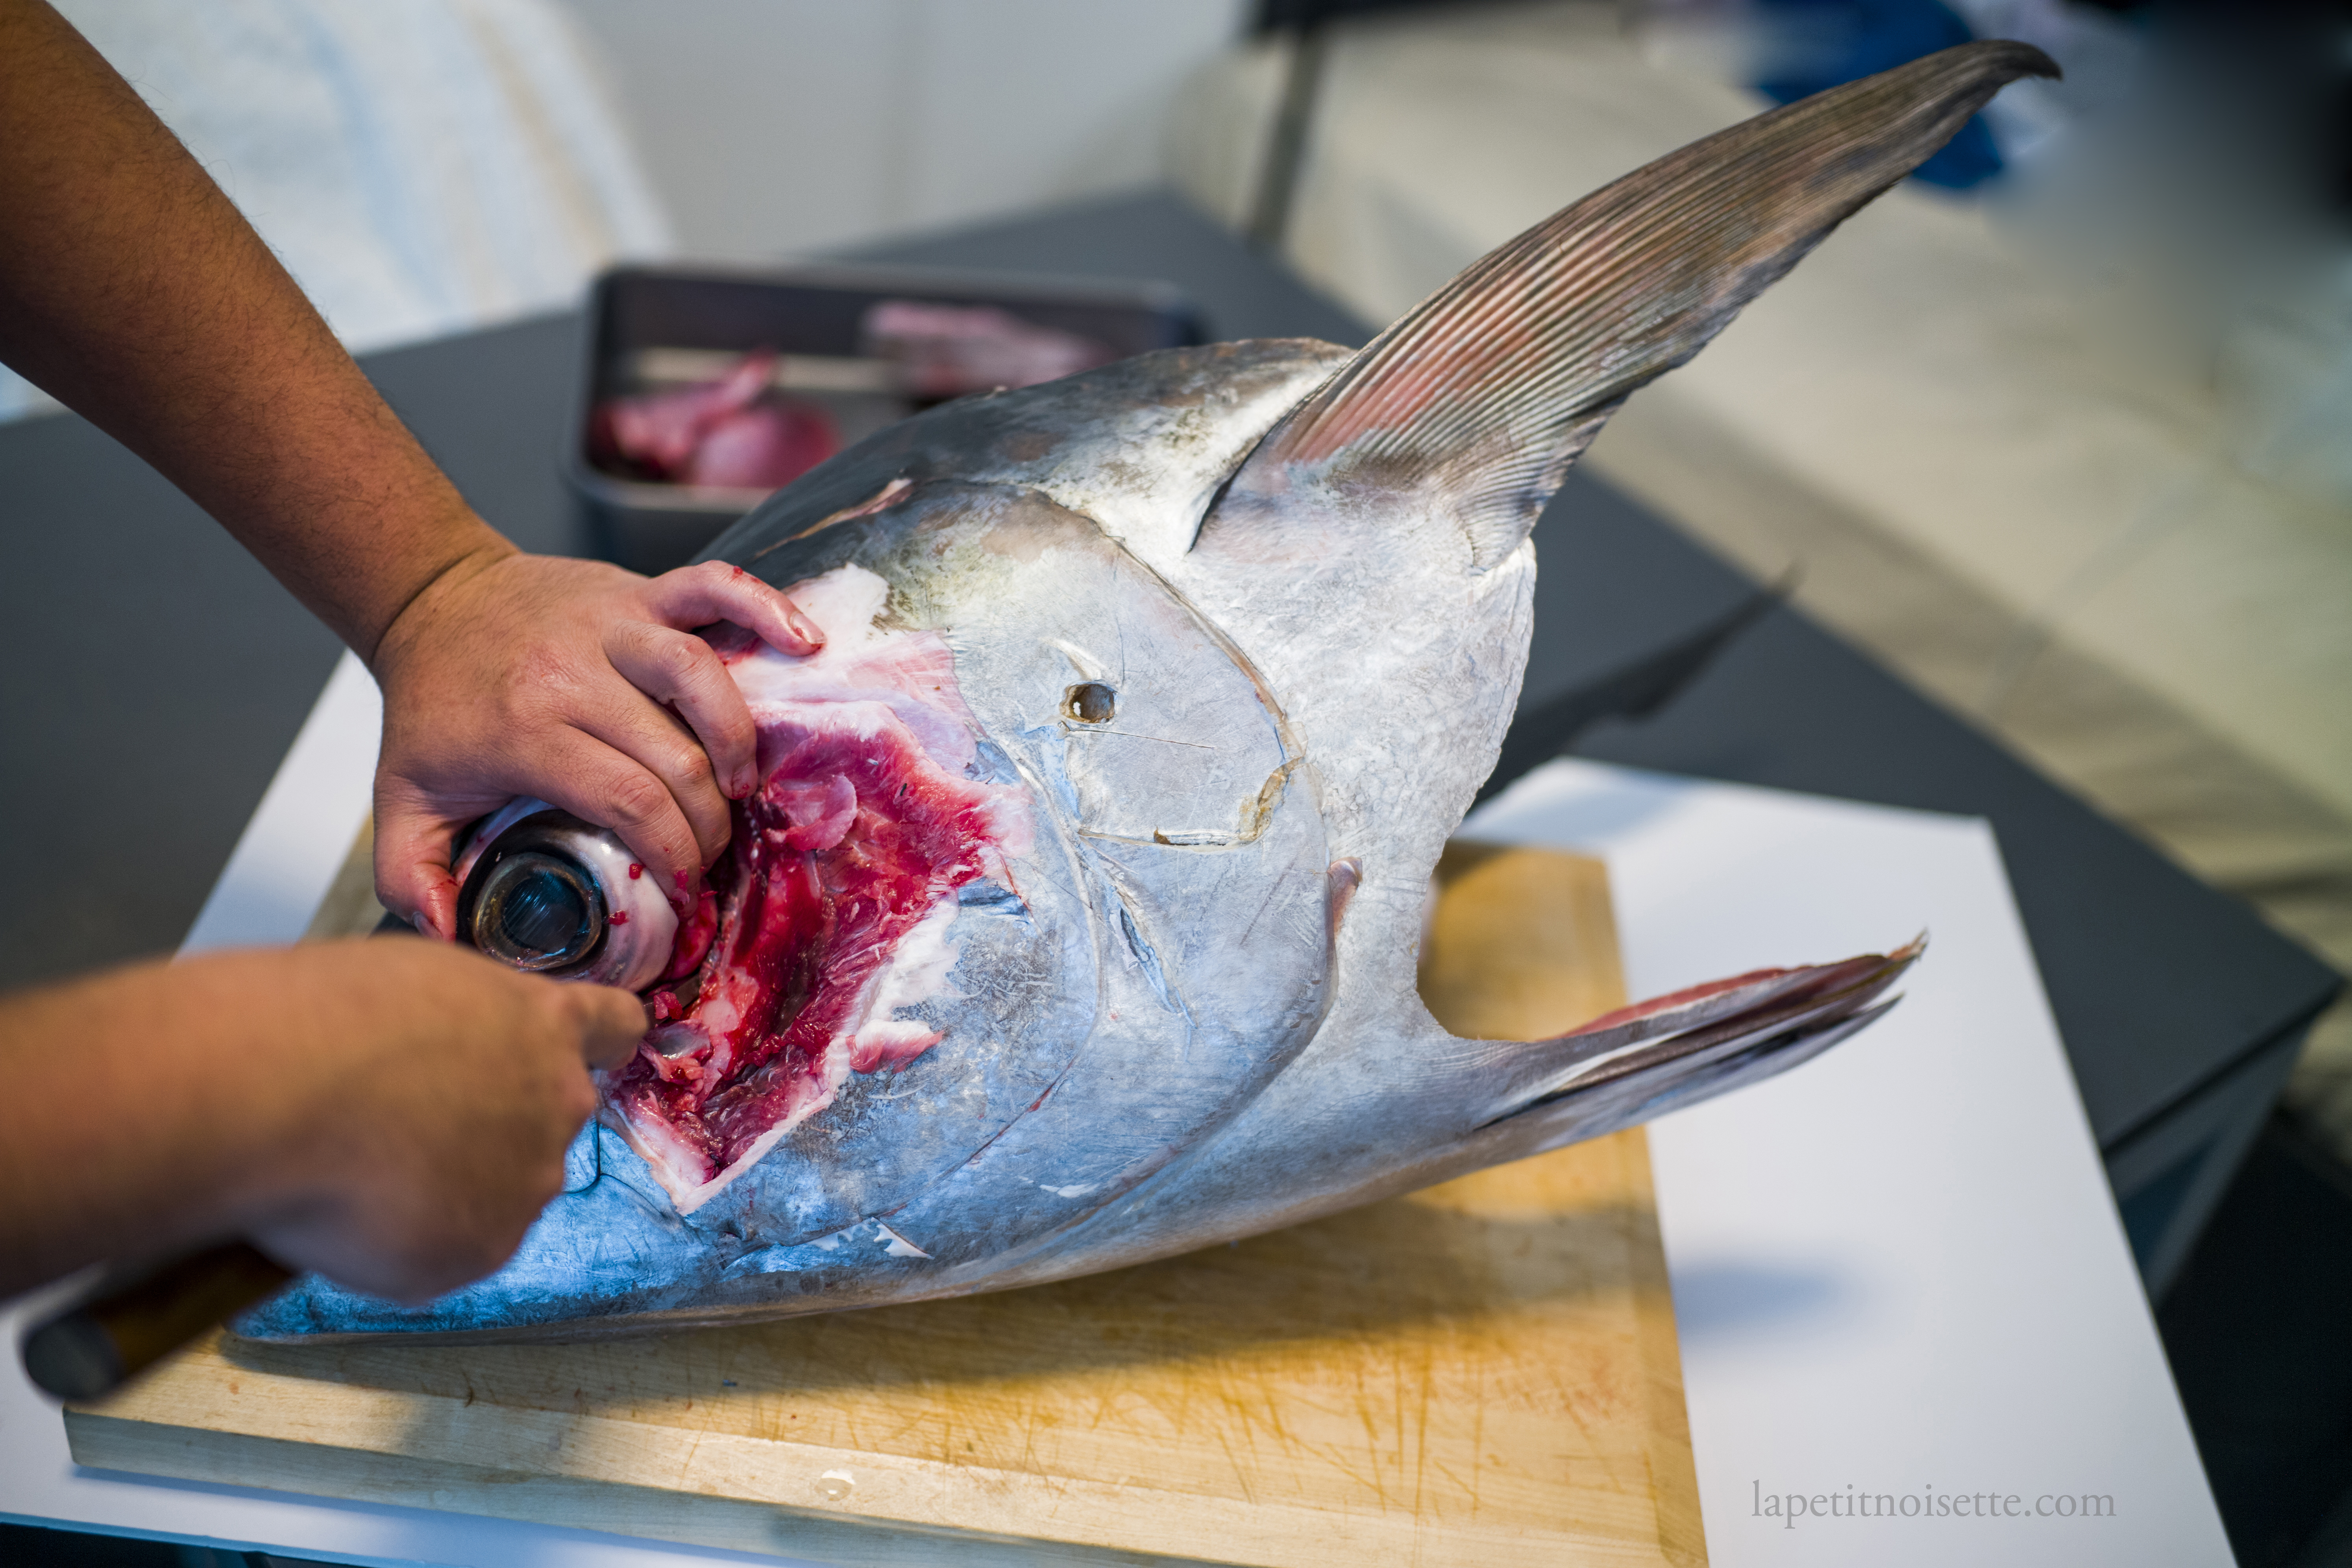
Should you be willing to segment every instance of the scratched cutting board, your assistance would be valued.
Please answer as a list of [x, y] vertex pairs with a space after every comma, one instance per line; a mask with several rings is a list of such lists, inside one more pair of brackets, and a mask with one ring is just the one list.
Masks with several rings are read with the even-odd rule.
[[[571, 1346], [261, 1346], [214, 1337], [112, 1399], [66, 1412], [74, 1458], [85, 1466], [490, 1515], [851, 1564], [1214, 1562], [1267, 1565], [1700, 1563], [1705, 1558], [1676, 1346], [1643, 1133], [1636, 1130], [1265, 1237], [1106, 1275], [1013, 1292], [730, 1329]], [[1546, 1035], [1622, 1001], [1605, 875], [1598, 863], [1540, 851], [1457, 847], [1448, 854], [1421, 982], [1433, 1008], [1455, 1031], [1506, 1037]]]

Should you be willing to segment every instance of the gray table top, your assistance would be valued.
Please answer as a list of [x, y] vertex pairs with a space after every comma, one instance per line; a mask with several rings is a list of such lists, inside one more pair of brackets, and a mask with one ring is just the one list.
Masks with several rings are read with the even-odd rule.
[[[188, 501], [112, 441], [69, 415], [0, 426], [0, 510], [16, 568], [0, 578], [0, 818], [17, 894], [0, 913], [0, 985], [19, 984], [174, 946], [184, 931], [324, 680], [335, 641]], [[2096, 1133], [2109, 1148], [2308, 1019], [2334, 992], [2336, 976], [2301, 950], [1796, 612], [1773, 610], [1657, 719], [1594, 729], [1580, 753], [1640, 766], [1991, 819]], [[529, 549], [593, 554], [596, 541], [559, 483], [555, 465], [578, 357], [579, 319], [566, 314], [369, 357], [369, 374], [485, 517]], [[1740, 574], [1622, 495], [1578, 472], [1540, 521], [1536, 639], [1524, 700], [1538, 702], [1704, 623], [1750, 589]], [[1174, 280], [1197, 300], [1217, 337], [1307, 336], [1360, 342], [1365, 327], [1167, 196], [1109, 200], [869, 253], [897, 262]]]

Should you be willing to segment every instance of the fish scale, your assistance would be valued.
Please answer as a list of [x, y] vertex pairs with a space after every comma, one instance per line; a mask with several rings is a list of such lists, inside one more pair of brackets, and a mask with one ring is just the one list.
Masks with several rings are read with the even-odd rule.
[[[1970, 44], [1758, 117], [1641, 169], [1501, 247], [1359, 353], [1294, 340], [1163, 351], [1030, 389], [953, 402], [877, 435], [775, 495], [710, 550], [795, 595], [829, 637], [807, 666], [720, 638], [753, 707], [866, 648], [870, 687], [902, 652], [945, 647], [953, 666], [887, 692], [934, 763], [958, 760], [969, 789], [1020, 805], [988, 878], [945, 892], [863, 989], [827, 994], [843, 1031], [801, 1065], [822, 1091], [716, 1178], [693, 1185], [640, 1157], [660, 1131], [625, 1103], [584, 1131], [571, 1163], [586, 1180], [551, 1205], [506, 1269], [433, 1304], [399, 1308], [310, 1279], [237, 1325], [257, 1337], [404, 1334], [577, 1338], [989, 1290], [1126, 1265], [1280, 1226], [1603, 1132], [1791, 1068], [1869, 1024], [1921, 945], [1800, 970], [1760, 972], [1614, 1014], [1550, 1041], [1460, 1039], [1433, 1022], [1413, 985], [1429, 880], [1446, 840], [1494, 769], [1528, 653], [1537, 513], [1611, 412], [1644, 382], [1683, 362], [1841, 220], [1930, 154], [2007, 80], [2055, 68], [2027, 45]], [[766, 786], [835, 813], [805, 856], [854, 851], [837, 784], [777, 773]], [[929, 1047], [865, 1072], [848, 1065], [862, 1028]], [[696, 994], [729, 979], [715, 953]]]

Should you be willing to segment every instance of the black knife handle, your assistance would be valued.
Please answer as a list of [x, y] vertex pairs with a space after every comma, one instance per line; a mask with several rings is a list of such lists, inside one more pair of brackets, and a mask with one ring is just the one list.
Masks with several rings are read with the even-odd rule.
[[23, 1364], [33, 1384], [59, 1399], [90, 1399], [110, 1393], [170, 1353], [283, 1289], [295, 1276], [246, 1242], [234, 1240], [129, 1276], [104, 1279], [87, 1297], [27, 1330], [20, 1344]]

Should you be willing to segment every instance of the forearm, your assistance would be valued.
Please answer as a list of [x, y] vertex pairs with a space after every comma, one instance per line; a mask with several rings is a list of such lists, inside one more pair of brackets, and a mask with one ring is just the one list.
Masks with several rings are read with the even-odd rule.
[[646, 1025], [641, 1005], [629, 994], [524, 976], [445, 944], [403, 939], [322, 943], [216, 954], [120, 971], [0, 1001], [0, 1073], [14, 1097], [10, 1130], [0, 1141], [0, 1296], [104, 1258], [153, 1258], [229, 1235], [247, 1235], [289, 1268], [316, 1268], [353, 1288], [414, 1298], [450, 1288], [498, 1265], [560, 1183], [564, 1148], [595, 1100], [582, 1060], [610, 1067], [633, 1051]]
[[686, 900], [732, 831], [729, 798], [751, 789], [756, 755], [746, 703], [695, 628], [730, 619], [789, 654], [811, 653], [823, 639], [780, 593], [744, 572], [693, 571], [651, 583], [617, 568], [522, 554], [473, 513], [377, 395], [260, 239], [135, 93], [41, 0], [0, 0], [0, 358], [114, 435], [206, 509], [366, 661], [385, 694], [386, 725], [378, 790], [378, 886], [388, 906], [445, 937], [456, 929], [450, 865], [457, 831], [515, 796], [537, 796], [617, 831], [663, 885]]
[[285, 1014], [273, 1004], [274, 955], [254, 954], [180, 966], [152, 964], [0, 1000], [0, 1061], [16, 1107], [0, 1156], [0, 1297], [110, 1257], [164, 1254], [244, 1228], [293, 1199], [300, 1187], [294, 1072], [274, 1073], [268, 1058], [292, 1041]]
[[478, 519], [376, 393], [272, 254], [185, 150], [93, 49], [39, 0], [0, 0], [0, 358], [123, 442], [201, 504], [363, 658], [372, 659], [386, 627], [425, 586], [459, 565], [511, 552], [512, 546]]

